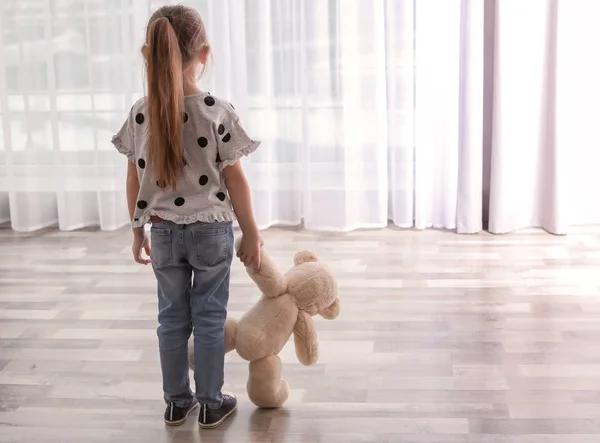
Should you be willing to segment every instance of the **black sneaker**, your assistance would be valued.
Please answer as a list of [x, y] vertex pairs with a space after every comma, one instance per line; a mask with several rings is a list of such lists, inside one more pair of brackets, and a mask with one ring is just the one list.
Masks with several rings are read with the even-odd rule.
[[164, 418], [166, 424], [173, 426], [177, 426], [183, 424], [191, 412], [199, 406], [199, 403], [194, 398], [194, 403], [187, 407], [183, 408], [176, 406], [173, 402], [169, 403], [165, 411]]
[[235, 410], [237, 405], [237, 398], [232, 394], [223, 394], [223, 402], [220, 408], [216, 409], [211, 409], [206, 405], [202, 405], [200, 411], [198, 420], [200, 428], [208, 429], [212, 429], [217, 427], [223, 423]]

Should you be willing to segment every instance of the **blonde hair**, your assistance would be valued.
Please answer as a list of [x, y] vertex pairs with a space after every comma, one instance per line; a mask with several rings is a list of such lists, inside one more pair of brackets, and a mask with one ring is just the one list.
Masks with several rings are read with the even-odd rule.
[[161, 187], [174, 189], [185, 165], [183, 146], [183, 127], [186, 116], [184, 110], [183, 72], [186, 66], [198, 57], [202, 52], [209, 49], [205, 26], [198, 12], [191, 8], [180, 5], [170, 5], [159, 8], [149, 19], [146, 32], [146, 42], [142, 51], [146, 61], [147, 92], [146, 99], [148, 119], [149, 162], [152, 166], [154, 177]]

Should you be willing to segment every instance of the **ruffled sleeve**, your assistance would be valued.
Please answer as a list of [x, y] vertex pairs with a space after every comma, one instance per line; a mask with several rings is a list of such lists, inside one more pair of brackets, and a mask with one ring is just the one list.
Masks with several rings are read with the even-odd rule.
[[222, 114], [220, 121], [215, 122], [215, 128], [217, 140], [218, 152], [218, 163], [221, 170], [228, 166], [232, 166], [242, 158], [250, 155], [259, 147], [260, 141], [253, 140], [247, 133], [241, 124], [238, 116], [232, 106], [231, 109]]
[[117, 150], [119, 152], [127, 157], [129, 161], [135, 162], [135, 148], [133, 131], [132, 126], [133, 126], [132, 111], [130, 111], [128, 117], [118, 132], [113, 136], [111, 141]]

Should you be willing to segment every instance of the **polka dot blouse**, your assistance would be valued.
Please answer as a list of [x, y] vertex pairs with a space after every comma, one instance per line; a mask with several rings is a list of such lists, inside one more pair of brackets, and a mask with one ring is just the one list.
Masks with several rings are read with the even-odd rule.
[[145, 116], [145, 102], [143, 98], [137, 101], [132, 108], [127, 119], [117, 134], [112, 138], [112, 142], [118, 151], [136, 164], [140, 188], [132, 226], [137, 227], [143, 226], [153, 215], [180, 224], [199, 222], [209, 222], [234, 221], [235, 215], [228, 197], [222, 172], [225, 166], [236, 164], [239, 159], [252, 153], [261, 143], [250, 138], [240, 124], [239, 119], [232, 105], [207, 93], [200, 93], [185, 97], [184, 132], [184, 149], [185, 167], [176, 191], [166, 190], [159, 182], [153, 181], [151, 167], [147, 161], [147, 120]]

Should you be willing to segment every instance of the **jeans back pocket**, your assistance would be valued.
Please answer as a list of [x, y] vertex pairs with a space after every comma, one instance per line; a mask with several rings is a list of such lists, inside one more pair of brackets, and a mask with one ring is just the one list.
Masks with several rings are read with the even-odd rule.
[[232, 257], [233, 241], [232, 228], [230, 223], [219, 224], [215, 226], [208, 225], [195, 229], [192, 234], [194, 249], [194, 255], [198, 266], [203, 267], [212, 267], [231, 262]]
[[152, 265], [156, 268], [160, 268], [166, 266], [172, 262], [173, 257], [171, 235], [171, 230], [166, 228], [151, 227], [151, 259]]

